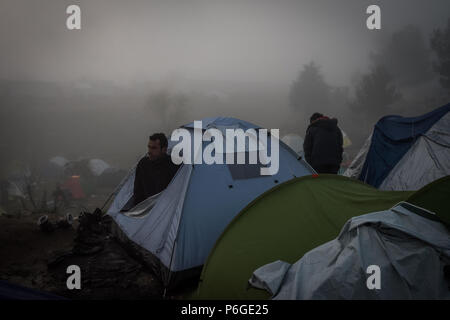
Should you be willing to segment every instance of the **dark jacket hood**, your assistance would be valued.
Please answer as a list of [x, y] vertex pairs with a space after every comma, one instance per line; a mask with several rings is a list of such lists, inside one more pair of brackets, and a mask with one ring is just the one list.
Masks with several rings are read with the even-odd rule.
[[323, 128], [329, 130], [334, 130], [337, 126], [337, 119], [333, 118], [332, 119], [325, 117], [323, 117], [318, 119], [309, 125], [311, 126], [309, 127], [318, 127]]

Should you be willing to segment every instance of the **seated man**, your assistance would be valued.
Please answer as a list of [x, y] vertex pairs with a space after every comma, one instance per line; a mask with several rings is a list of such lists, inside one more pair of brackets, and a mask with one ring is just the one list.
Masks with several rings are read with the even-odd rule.
[[167, 153], [168, 141], [166, 137], [163, 133], [156, 133], [149, 137], [148, 148], [148, 154], [140, 160], [136, 168], [134, 186], [134, 205], [136, 205], [149, 197], [158, 193], [165, 189], [171, 181], [179, 167], [172, 162], [171, 158]]

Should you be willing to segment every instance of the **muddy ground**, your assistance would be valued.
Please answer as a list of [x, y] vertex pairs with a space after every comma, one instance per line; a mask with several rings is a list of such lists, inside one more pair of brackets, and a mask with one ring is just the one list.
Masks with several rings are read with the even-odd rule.
[[[115, 239], [109, 237], [101, 243], [103, 248], [89, 254], [74, 254], [73, 250], [77, 233], [78, 221], [75, 221], [72, 227], [65, 229], [57, 229], [50, 233], [43, 233], [37, 224], [37, 220], [43, 213], [32, 213], [28, 212], [19, 215], [1, 214], [0, 219], [0, 280], [5, 280], [14, 284], [47, 292], [71, 299], [185, 299], [195, 290], [195, 286], [191, 285], [182, 287], [163, 296], [163, 286], [153, 273], [142, 264], [131, 257]], [[66, 281], [69, 276], [66, 272], [68, 265], [80, 265], [81, 273], [81, 290], [67, 290]], [[53, 223], [61, 218], [61, 214], [45, 213]], [[97, 199], [96, 203], [90, 203], [88, 207], [93, 209], [105, 199]]]

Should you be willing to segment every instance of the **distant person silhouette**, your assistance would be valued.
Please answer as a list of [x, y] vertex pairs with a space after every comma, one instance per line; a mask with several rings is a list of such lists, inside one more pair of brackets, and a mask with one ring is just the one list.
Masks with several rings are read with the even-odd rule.
[[331, 119], [320, 113], [314, 113], [310, 119], [310, 123], [307, 129], [303, 147], [306, 161], [319, 173], [329, 173], [336, 174], [339, 170], [342, 159], [343, 149], [343, 136], [341, 131], [337, 125], [337, 119], [333, 118]]

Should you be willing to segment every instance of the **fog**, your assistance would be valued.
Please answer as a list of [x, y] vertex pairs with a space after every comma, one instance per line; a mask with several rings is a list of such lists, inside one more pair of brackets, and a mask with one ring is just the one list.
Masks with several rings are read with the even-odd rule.
[[[346, 1], [293, 1], [239, 0], [225, 1], [197, 0], [127, 1], [105, 0], [74, 1], [44, 0], [37, 1], [3, 0], [0, 4], [0, 106], [1, 124], [0, 149], [3, 175], [21, 166], [40, 163], [52, 156], [60, 155], [73, 159], [84, 157], [99, 157], [116, 166], [126, 168], [132, 165], [145, 151], [148, 135], [159, 130], [168, 134], [179, 125], [210, 116], [233, 116], [270, 128], [280, 128], [282, 134], [294, 132], [304, 135], [311, 109], [293, 107], [289, 91], [305, 65], [313, 61], [318, 67], [325, 84], [332, 89], [326, 105], [312, 106], [316, 110], [338, 118], [340, 124], [354, 142], [350, 153], [355, 153], [370, 131], [370, 127], [385, 112], [407, 115], [417, 115], [431, 110], [448, 101], [448, 92], [439, 86], [438, 76], [432, 69], [433, 54], [430, 48], [430, 37], [434, 28], [444, 29], [450, 16], [449, 0]], [[350, 108], [358, 84], [374, 63], [383, 64], [390, 72], [401, 96], [388, 108], [380, 107], [380, 112], [368, 112], [366, 128], [354, 123], [355, 108]], [[399, 67], [391, 61], [402, 61], [401, 47], [397, 48], [392, 34], [399, 34], [406, 39], [413, 39], [412, 49], [420, 47], [419, 57]], [[366, 7], [374, 3], [381, 7], [382, 30], [368, 30], [366, 26]], [[81, 7], [81, 30], [67, 30], [66, 25], [66, 7], [75, 3]]]

